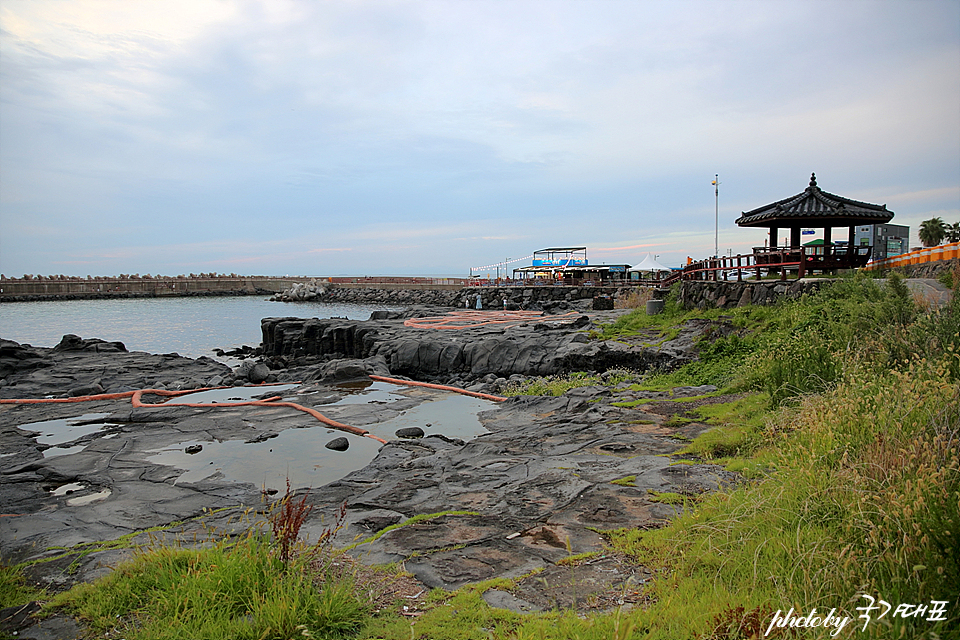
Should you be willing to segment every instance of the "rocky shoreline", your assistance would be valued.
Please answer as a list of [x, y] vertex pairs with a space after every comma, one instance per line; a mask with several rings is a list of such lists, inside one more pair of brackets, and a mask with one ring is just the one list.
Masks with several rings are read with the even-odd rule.
[[[583, 311], [515, 325], [486, 325], [450, 332], [406, 326], [406, 320], [450, 310], [418, 308], [365, 321], [264, 318], [262, 353], [233, 368], [211, 359], [127, 352], [122, 344], [68, 336], [52, 350], [0, 341], [0, 399], [69, 397], [147, 389], [191, 389], [262, 382], [299, 383], [277, 394], [351, 426], [376, 425], [446, 393], [422, 388], [406, 392], [400, 402], [333, 403], [370, 383], [369, 375], [402, 376], [495, 394], [529, 377], [585, 370], [621, 376], [620, 385], [581, 387], [558, 397], [517, 396], [491, 405], [477, 415], [488, 432], [467, 441], [436, 431], [417, 439], [388, 439], [369, 464], [308, 493], [315, 508], [303, 531], [315, 539], [345, 502], [347, 510], [341, 541], [361, 540], [421, 513], [466, 512], [395, 529], [351, 552], [366, 562], [400, 562], [428, 587], [452, 588], [498, 576], [518, 577], [543, 568], [536, 584], [524, 581], [514, 594], [488, 592], [490, 604], [522, 611], [553, 607], [565, 597], [557, 561], [570, 554], [602, 550], [602, 529], [657, 526], [680, 508], [656, 499], [659, 492], [693, 497], [736, 479], [718, 466], [674, 463], [669, 456], [708, 427], [684, 413], [695, 405], [723, 400], [701, 397], [713, 388], [685, 388], [666, 393], [636, 392], [628, 383], [649, 368], [669, 369], [695, 358], [695, 341], [707, 331], [718, 335], [730, 328], [718, 323], [691, 323], [673, 340], [658, 345], [652, 336], [617, 342], [599, 340], [594, 330], [623, 311]], [[187, 483], [182, 469], [157, 461], [156, 452], [185, 447], [185, 443], [264, 442], [288, 430], [323, 429], [311, 416], [279, 406], [194, 407], [184, 406], [135, 407], [126, 397], [81, 403], [0, 404], [0, 503], [0, 554], [5, 564], [42, 560], [27, 569], [29, 577], [54, 588], [102, 575], [131, 550], [97, 542], [127, 537], [130, 544], [153, 538], [187, 537], [213, 527], [225, 535], [249, 526], [239, 515], [263, 512], [267, 498], [256, 484], [232, 481], [219, 472]], [[650, 577], [621, 559], [609, 558], [583, 569], [597, 594]], [[41, 444], [35, 423], [92, 414], [83, 423], [97, 428], [61, 443]]]

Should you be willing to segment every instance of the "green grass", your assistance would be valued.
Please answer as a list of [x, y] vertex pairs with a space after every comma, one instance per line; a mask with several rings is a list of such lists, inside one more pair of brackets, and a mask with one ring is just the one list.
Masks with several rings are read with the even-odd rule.
[[536, 396], [560, 396], [572, 389], [587, 386], [603, 386], [614, 387], [620, 383], [635, 378], [639, 374], [626, 370], [608, 370], [604, 376], [582, 372], [576, 372], [564, 375], [558, 375], [534, 378], [525, 381], [519, 384], [509, 386], [500, 393], [505, 396], [531, 395]]
[[263, 537], [251, 534], [231, 543], [223, 539], [204, 549], [160, 547], [139, 553], [132, 561], [120, 565], [113, 573], [91, 584], [82, 584], [54, 598], [52, 605], [70, 611], [96, 631], [138, 640], [170, 638], [172, 629], [178, 638], [273, 639], [300, 637], [341, 637], [356, 634], [368, 613], [349, 580], [324, 581], [312, 571], [308, 554], [289, 565], [282, 563]]
[[0, 566], [0, 609], [15, 606], [19, 606], [35, 600], [44, 599], [47, 595], [44, 589], [28, 585], [20, 569], [16, 567]]

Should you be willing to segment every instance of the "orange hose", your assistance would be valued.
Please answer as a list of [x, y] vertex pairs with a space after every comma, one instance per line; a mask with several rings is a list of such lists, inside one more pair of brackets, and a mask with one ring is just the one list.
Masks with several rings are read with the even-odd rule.
[[299, 410], [309, 414], [327, 426], [356, 435], [368, 437], [385, 444], [387, 441], [372, 434], [367, 430], [338, 422], [328, 418], [316, 410], [291, 402], [277, 402], [283, 398], [278, 396], [260, 400], [240, 402], [218, 403], [144, 403], [141, 396], [148, 394], [170, 397], [176, 397], [193, 393], [215, 389], [223, 389], [232, 387], [215, 387], [189, 390], [174, 391], [158, 389], [145, 389], [120, 393], [102, 394], [69, 398], [27, 399], [0, 399], [0, 404], [69, 403], [117, 399], [130, 397], [132, 405], [137, 408], [147, 408], [171, 406], [181, 406], [197, 408], [218, 408], [244, 406], [284, 406]]
[[507, 400], [507, 398], [499, 396], [470, 391], [452, 386], [443, 385], [413, 381], [370, 375], [369, 377], [373, 380], [386, 382], [401, 385], [415, 386], [431, 388], [440, 390], [456, 392], [461, 394], [497, 402], [502, 402]]
[[[159, 389], [143, 389], [134, 391], [67, 398], [23, 399], [0, 399], [0, 404], [70, 403], [104, 400], [111, 400], [130, 397], [132, 406], [139, 408], [150, 408], [170, 406], [180, 406], [196, 408], [219, 408], [243, 406], [266, 406], [271, 407], [284, 406], [309, 414], [322, 423], [332, 428], [360, 436], [371, 438], [383, 444], [388, 442], [362, 428], [347, 425], [331, 419], [311, 408], [292, 402], [282, 402], [282, 397], [278, 396], [265, 399], [240, 402], [216, 403], [195, 403], [179, 402], [147, 403], [142, 401], [142, 395], [149, 394], [170, 397], [177, 397], [206, 390], [232, 388], [230, 387], [214, 387], [189, 390], [174, 391]], [[370, 375], [371, 379], [400, 385], [417, 386], [453, 392], [496, 402], [504, 402], [506, 398], [499, 396], [469, 391], [457, 387]]]

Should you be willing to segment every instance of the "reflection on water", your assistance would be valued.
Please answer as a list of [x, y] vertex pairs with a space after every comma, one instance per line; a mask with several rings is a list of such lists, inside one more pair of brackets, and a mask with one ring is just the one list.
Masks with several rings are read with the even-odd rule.
[[[318, 487], [340, 479], [352, 471], [363, 468], [374, 458], [382, 445], [378, 441], [317, 425], [304, 428], [286, 429], [273, 438], [257, 443], [234, 440], [222, 442], [193, 440], [177, 443], [150, 457], [149, 461], [185, 470], [176, 483], [194, 483], [218, 473], [226, 480], [249, 483], [283, 492], [288, 476], [292, 487]], [[420, 426], [426, 433], [467, 440], [486, 432], [476, 414], [493, 406], [490, 401], [449, 392], [430, 392], [436, 398], [428, 400], [390, 420], [363, 427], [374, 434], [388, 440], [395, 439], [395, 431], [401, 427]], [[406, 388], [375, 381], [331, 406], [376, 400], [384, 401], [395, 400]], [[330, 451], [324, 445], [336, 437], [347, 437], [350, 448], [344, 452]], [[199, 452], [188, 455], [186, 448], [202, 446]]]
[[283, 384], [279, 385], [245, 386], [206, 390], [175, 397], [166, 401], [166, 403], [221, 403], [242, 402], [279, 396], [288, 391], [299, 386], [298, 384]]
[[[84, 436], [101, 430], [107, 426], [115, 426], [100, 421], [111, 414], [105, 413], [90, 413], [75, 417], [43, 421], [21, 425], [19, 429], [38, 433], [36, 440], [39, 444], [56, 445], [74, 441]], [[45, 450], [44, 457], [52, 457], [52, 455], [64, 455], [63, 453], [48, 455]]]
[[[275, 436], [261, 442], [192, 440], [180, 442], [151, 453], [147, 461], [183, 470], [176, 483], [194, 483], [216, 475], [227, 481], [252, 483], [256, 486], [283, 491], [288, 477], [293, 487], [317, 487], [327, 484], [367, 465], [376, 455], [382, 445], [376, 440], [332, 429], [309, 419], [303, 428], [285, 429]], [[348, 391], [339, 401], [319, 408], [368, 403], [388, 404], [409, 395], [415, 395], [425, 400], [391, 419], [363, 427], [384, 440], [394, 440], [396, 429], [419, 425], [427, 435], [435, 434], [467, 440], [486, 432], [476, 414], [493, 406], [491, 401], [455, 393], [394, 385], [383, 382], [344, 385], [339, 391]], [[90, 413], [73, 418], [44, 421], [22, 425], [20, 429], [36, 432], [38, 444], [64, 445], [113, 425], [102, 421], [108, 413]], [[279, 395], [292, 389], [298, 385], [279, 385], [274, 387], [240, 387], [188, 394], [177, 398], [173, 402], [216, 402], [245, 401], [264, 394]], [[71, 455], [84, 449], [85, 445], [53, 446], [44, 451], [44, 457]], [[107, 497], [110, 491], [105, 489], [98, 493], [71, 499], [68, 504], [77, 506]], [[326, 449], [325, 444], [338, 437], [347, 437], [349, 449], [343, 452]], [[57, 496], [75, 489], [69, 486]], [[103, 438], [112, 438], [117, 434], [107, 434]]]
[[318, 302], [290, 304], [270, 302], [255, 296], [235, 297], [197, 297], [21, 302], [0, 304], [0, 337], [22, 343], [49, 347], [58, 344], [64, 334], [75, 334], [84, 337], [123, 342], [128, 350], [155, 353], [178, 353], [187, 357], [213, 356], [212, 350], [218, 348], [228, 349], [244, 345], [258, 346], [262, 339], [259, 321], [266, 317], [344, 317], [357, 320], [366, 320], [374, 310], [393, 308], [380, 305], [340, 304]]

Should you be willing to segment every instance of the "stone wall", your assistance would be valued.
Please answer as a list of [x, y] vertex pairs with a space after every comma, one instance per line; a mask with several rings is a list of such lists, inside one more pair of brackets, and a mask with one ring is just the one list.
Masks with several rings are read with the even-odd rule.
[[574, 286], [545, 286], [467, 287], [453, 290], [427, 289], [396, 290], [376, 288], [345, 288], [334, 285], [328, 287], [321, 300], [327, 302], [341, 302], [403, 306], [424, 305], [463, 308], [469, 303], [469, 308], [476, 309], [476, 297], [480, 296], [483, 309], [502, 309], [504, 299], [515, 308], [529, 309], [551, 302], [573, 302], [592, 299], [598, 296], [607, 296], [615, 298], [626, 292], [632, 291], [635, 287], [601, 286], [578, 287]]
[[830, 281], [823, 279], [803, 279], [805, 280], [753, 282], [745, 281], [740, 282], [734, 281], [682, 281], [679, 286], [679, 303], [685, 309], [728, 308], [753, 304], [761, 305], [774, 303], [781, 298], [793, 298], [815, 291], [824, 283]]

